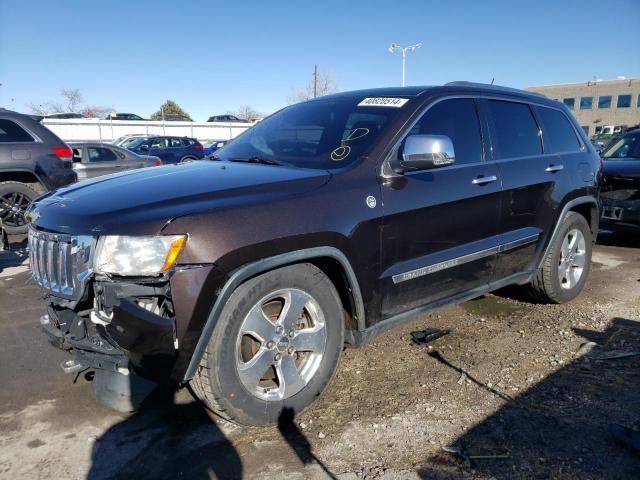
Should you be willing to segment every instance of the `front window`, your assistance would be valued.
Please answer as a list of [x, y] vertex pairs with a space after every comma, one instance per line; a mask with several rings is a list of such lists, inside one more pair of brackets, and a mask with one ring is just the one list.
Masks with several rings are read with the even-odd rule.
[[229, 161], [241, 161], [276, 164], [307, 168], [330, 169], [340, 168], [352, 163], [364, 154], [374, 143], [386, 127], [398, 114], [407, 101], [406, 99], [373, 98], [366, 102], [363, 96], [339, 96], [308, 101], [285, 108], [247, 131], [235, 139], [216, 154], [217, 159]]
[[580, 102], [580, 110], [587, 110], [592, 109], [593, 103], [593, 97], [581, 97]]
[[631, 104], [631, 95], [620, 95], [618, 96], [617, 107], [620, 108], [629, 108]]
[[627, 135], [616, 141], [602, 153], [602, 157], [606, 160], [608, 159], [613, 160], [640, 160], [640, 133], [634, 134]]

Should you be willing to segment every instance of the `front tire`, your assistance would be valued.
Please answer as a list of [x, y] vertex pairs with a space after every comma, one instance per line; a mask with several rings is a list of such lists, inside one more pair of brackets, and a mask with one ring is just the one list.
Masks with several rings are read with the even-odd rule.
[[331, 380], [338, 365], [343, 345], [344, 312], [338, 293], [329, 278], [318, 268], [310, 264], [297, 264], [268, 272], [245, 282], [231, 295], [220, 316], [192, 384], [194, 391], [210, 410], [228, 420], [243, 425], [258, 426], [276, 423], [284, 408], [292, 409], [296, 415], [316, 400]]
[[546, 303], [565, 303], [575, 298], [582, 291], [590, 270], [592, 250], [592, 235], [589, 225], [583, 216], [575, 212], [568, 213], [554, 238], [540, 268], [529, 285], [529, 292], [534, 299]]
[[39, 195], [37, 191], [27, 184], [13, 181], [9, 181], [0, 183], [0, 218], [2, 219], [5, 232], [10, 235], [23, 234], [27, 232], [29, 223], [25, 215], [28, 205]]

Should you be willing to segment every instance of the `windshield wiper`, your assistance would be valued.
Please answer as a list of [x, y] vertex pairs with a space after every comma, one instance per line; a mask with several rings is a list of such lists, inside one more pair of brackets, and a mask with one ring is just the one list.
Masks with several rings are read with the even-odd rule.
[[256, 156], [245, 158], [233, 158], [228, 161], [235, 162], [258, 163], [260, 164], [269, 165], [281, 166], [282, 164], [274, 160], [262, 157]]

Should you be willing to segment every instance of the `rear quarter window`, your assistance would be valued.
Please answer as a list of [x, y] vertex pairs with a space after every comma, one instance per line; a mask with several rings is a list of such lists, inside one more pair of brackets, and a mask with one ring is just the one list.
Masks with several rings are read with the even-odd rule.
[[536, 107], [538, 115], [542, 123], [543, 131], [543, 140], [545, 153], [558, 153], [575, 152], [580, 150], [581, 145], [574, 129], [565, 115], [561, 112], [552, 108]]
[[32, 136], [18, 124], [10, 120], [4, 119], [0, 119], [0, 143], [23, 142], [33, 142], [34, 140]]
[[538, 127], [528, 104], [497, 100], [488, 100], [488, 107], [493, 122], [494, 154], [497, 158], [508, 158], [541, 155], [542, 151]]

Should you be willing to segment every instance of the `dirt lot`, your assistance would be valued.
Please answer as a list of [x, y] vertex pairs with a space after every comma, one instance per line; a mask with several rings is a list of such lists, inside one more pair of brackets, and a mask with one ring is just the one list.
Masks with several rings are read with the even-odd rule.
[[[58, 366], [65, 354], [48, 347], [35, 326], [43, 310], [36, 287], [30, 284], [19, 251], [0, 262], [0, 409], [0, 478], [216, 478], [425, 478], [640, 478], [640, 457], [616, 443], [606, 428], [614, 422], [640, 429], [640, 356], [613, 357], [619, 354], [640, 352], [640, 238], [603, 235], [594, 251], [593, 268], [585, 292], [570, 305], [537, 305], [517, 300], [512, 292], [501, 292], [427, 316], [385, 334], [365, 349], [345, 351], [337, 376], [321, 399], [302, 415], [271, 429], [249, 429], [213, 422], [185, 390], [175, 395], [157, 391], [142, 411], [127, 417], [94, 403], [86, 380], [65, 376]], [[453, 328], [452, 333], [431, 343], [432, 349], [412, 344], [410, 331], [428, 327]]]

